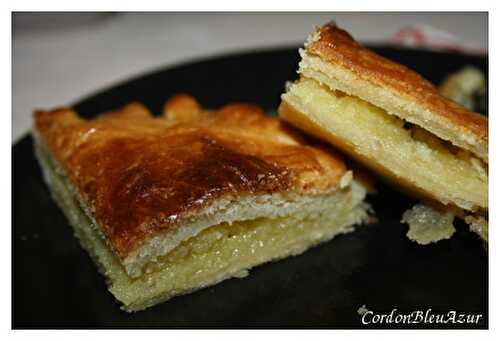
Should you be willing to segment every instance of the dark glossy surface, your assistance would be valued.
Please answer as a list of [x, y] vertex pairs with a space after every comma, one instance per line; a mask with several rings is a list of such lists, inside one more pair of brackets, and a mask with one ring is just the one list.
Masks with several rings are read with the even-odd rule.
[[[444, 328], [487, 327], [488, 275], [487, 255], [478, 239], [461, 224], [458, 233], [450, 240], [424, 247], [409, 241], [405, 236], [407, 228], [399, 223], [401, 215], [413, 201], [380, 184], [378, 195], [370, 198], [380, 222], [334, 240], [311, 250], [302, 255], [256, 268], [246, 278], [229, 280], [215, 286], [170, 301], [142, 312], [129, 314], [120, 310], [88, 255], [80, 247], [64, 217], [51, 199], [33, 155], [30, 137], [25, 137], [13, 147], [13, 328], [130, 327], [300, 327], [345, 328], [381, 327], [379, 325], [363, 326], [356, 310], [364, 304], [374, 312], [388, 313], [395, 308], [400, 312], [432, 309], [436, 312], [458, 311], [484, 314], [478, 325], [446, 324]], [[88, 115], [115, 108], [134, 99], [143, 102], [158, 114], [166, 98], [178, 92], [185, 92], [196, 96], [204, 106], [215, 107], [234, 101], [254, 102], [270, 110], [276, 108], [286, 80], [294, 79], [298, 56], [295, 48], [213, 59], [157, 72], [101, 92], [78, 103], [75, 109]], [[477, 65], [486, 71], [487, 61], [483, 58], [404, 50], [378, 49], [383, 55], [415, 68], [431, 81], [438, 82], [447, 74], [467, 64]], [[398, 328], [416, 327], [425, 328], [434, 325], [419, 324], [415, 325], [389, 325]]]

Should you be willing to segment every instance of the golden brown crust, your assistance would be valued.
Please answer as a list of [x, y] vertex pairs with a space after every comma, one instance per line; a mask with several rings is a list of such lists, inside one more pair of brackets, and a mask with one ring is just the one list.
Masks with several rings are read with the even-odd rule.
[[474, 139], [473, 146], [458, 145], [475, 153], [480, 157], [487, 161], [488, 137], [488, 119], [477, 113], [469, 111], [461, 106], [439, 94], [435, 86], [410, 69], [404, 66], [389, 60], [362, 46], [357, 42], [345, 31], [330, 23], [320, 28], [306, 45], [308, 53], [315, 55], [328, 62], [342, 67], [354, 73], [359, 77], [369, 81], [385, 89], [393, 91], [405, 98], [426, 108], [436, 117], [443, 120], [455, 130], [468, 135]]
[[330, 150], [305, 143], [300, 135], [278, 120], [266, 116], [260, 108], [246, 104], [231, 104], [217, 111], [204, 111], [195, 100], [187, 96], [177, 96], [166, 104], [167, 118], [153, 118], [146, 108], [137, 103], [129, 104], [120, 111], [103, 114], [92, 120], [85, 120], [70, 109], [35, 112], [35, 129], [57, 163], [64, 171], [97, 221], [104, 235], [120, 257], [124, 258], [147, 238], [177, 226], [184, 219], [223, 195], [237, 195], [282, 192], [290, 192], [302, 194], [328, 192], [335, 188], [346, 171], [343, 160]]

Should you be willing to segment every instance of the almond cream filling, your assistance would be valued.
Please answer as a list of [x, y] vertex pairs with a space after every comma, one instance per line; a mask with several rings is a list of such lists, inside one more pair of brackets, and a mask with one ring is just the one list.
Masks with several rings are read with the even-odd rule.
[[[488, 206], [488, 183], [487, 166], [473, 155], [442, 140], [422, 129], [414, 126], [408, 126], [405, 121], [359, 98], [345, 94], [339, 91], [333, 91], [312, 79], [304, 78], [289, 86], [287, 93], [283, 95], [283, 101], [294, 109], [281, 111], [281, 115], [294, 124], [342, 147], [345, 151], [396, 179], [413, 187], [445, 204], [452, 204], [467, 210], [485, 210]], [[298, 111], [308, 115], [297, 115]]]

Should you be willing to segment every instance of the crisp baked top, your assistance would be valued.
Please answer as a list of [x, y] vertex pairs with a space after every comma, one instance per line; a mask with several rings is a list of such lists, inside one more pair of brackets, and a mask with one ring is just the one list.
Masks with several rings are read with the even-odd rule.
[[35, 130], [59, 167], [75, 187], [81, 199], [101, 228], [103, 233], [120, 257], [124, 258], [148, 237], [176, 226], [221, 196], [274, 193], [321, 194], [335, 189], [346, 170], [341, 158], [325, 147], [306, 142], [302, 136], [277, 119], [266, 116], [258, 106], [246, 104], [230, 104], [216, 111], [203, 110], [192, 97], [180, 95], [170, 100], [165, 106], [166, 116], [154, 118], [145, 107], [137, 103], [129, 104], [119, 111], [102, 114], [91, 120], [83, 119], [70, 109], [35, 112]]
[[[311, 36], [306, 44], [306, 49], [308, 53], [315, 55], [328, 62], [342, 67], [354, 73], [360, 78], [367, 80], [381, 87], [385, 91], [390, 90], [405, 98], [412, 103], [418, 103], [446, 125], [448, 129], [455, 131], [459, 134], [449, 136], [450, 140], [462, 138], [462, 134], [466, 135], [465, 139], [471, 137], [472, 141], [468, 141], [468, 146], [463, 146], [487, 161], [488, 157], [488, 121], [486, 117], [471, 111], [440, 95], [436, 87], [411, 69], [387, 59], [362, 46], [357, 42], [345, 31], [337, 27], [333, 22], [320, 28]], [[444, 135], [439, 137], [447, 139]]]

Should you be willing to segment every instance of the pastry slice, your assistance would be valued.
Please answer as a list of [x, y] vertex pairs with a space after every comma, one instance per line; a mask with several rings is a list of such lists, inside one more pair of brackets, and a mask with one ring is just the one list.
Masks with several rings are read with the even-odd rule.
[[[300, 80], [288, 85], [279, 109], [280, 117], [297, 127], [329, 142], [374, 170], [404, 190], [430, 203], [446, 214], [450, 212], [461, 217], [485, 217], [488, 209], [488, 121], [486, 117], [468, 110], [442, 96], [434, 86], [412, 70], [382, 57], [360, 45], [345, 31], [331, 23], [320, 28], [310, 36], [300, 53], [302, 57], [299, 66]], [[408, 214], [406, 220], [419, 221], [435, 216], [435, 212], [418, 208]], [[443, 216], [439, 221], [454, 221]], [[444, 234], [449, 236], [450, 226]], [[434, 218], [427, 221], [434, 224]]]
[[228, 278], [245, 276], [250, 268], [263, 263], [298, 254], [319, 243], [327, 241], [339, 234], [349, 232], [366, 218], [368, 206], [363, 202], [366, 191], [364, 186], [356, 181], [340, 157], [328, 148], [310, 143], [277, 119], [268, 117], [256, 105], [232, 104], [215, 111], [204, 110], [191, 96], [176, 96], [167, 103], [163, 117], [154, 117], [141, 104], [129, 104], [119, 111], [102, 114], [91, 120], [83, 119], [70, 109], [36, 112], [33, 133], [35, 150], [46, 181], [55, 199], [67, 217], [82, 245], [89, 253], [108, 280], [110, 290], [127, 311], [141, 310], [176, 296], [215, 284]]

